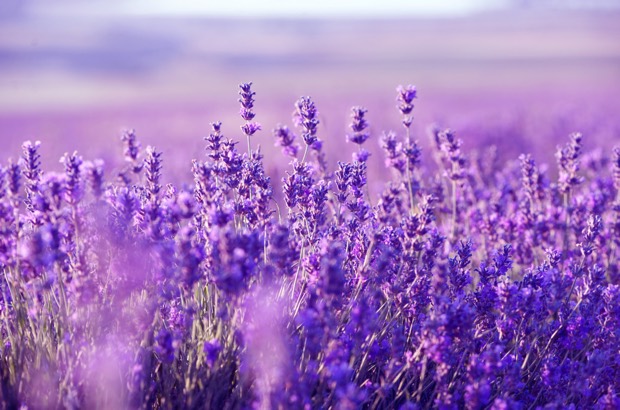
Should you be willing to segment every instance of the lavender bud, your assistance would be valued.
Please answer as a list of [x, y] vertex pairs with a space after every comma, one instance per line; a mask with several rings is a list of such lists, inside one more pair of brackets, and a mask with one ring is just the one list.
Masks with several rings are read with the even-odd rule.
[[369, 134], [365, 131], [368, 127], [368, 123], [365, 118], [365, 114], [367, 113], [367, 109], [360, 107], [354, 107], [351, 109], [352, 113], [351, 112], [352, 121], [350, 127], [353, 133], [352, 135], [347, 135], [347, 140], [356, 144], [361, 145], [369, 138]]
[[505, 244], [501, 250], [495, 252], [494, 259], [494, 263], [497, 276], [502, 276], [506, 274], [512, 267], [512, 261], [510, 257], [510, 254], [512, 250], [512, 246], [509, 244]]
[[597, 215], [590, 215], [587, 221], [587, 226], [583, 230], [584, 241], [578, 244], [581, 250], [583, 256], [589, 256], [594, 250], [594, 243], [596, 239], [600, 234], [603, 228], [603, 222], [601, 216]]
[[416, 168], [420, 165], [421, 159], [422, 151], [417, 141], [411, 141], [413, 142], [408, 141], [403, 151], [407, 160], [409, 164], [409, 169], [412, 170]]
[[93, 161], [89, 161], [84, 163], [86, 172], [86, 177], [91, 191], [96, 199], [99, 200], [103, 194], [104, 172], [104, 162], [101, 160], [97, 160]]
[[358, 152], [353, 153], [353, 160], [357, 162], [364, 163], [366, 163], [371, 155], [370, 152], [365, 149], [361, 148]]
[[14, 163], [10, 159], [7, 171], [8, 187], [9, 192], [12, 196], [16, 196], [19, 192], [20, 187], [21, 183], [21, 168], [18, 163]]
[[414, 107], [413, 102], [414, 99], [417, 98], [417, 92], [416, 87], [412, 85], [408, 85], [405, 87], [401, 86], [397, 87], [398, 97], [397, 95], [398, 107], [399, 111], [404, 115], [409, 115], [412, 111]]
[[65, 199], [70, 205], [75, 205], [82, 199], [84, 192], [81, 175], [81, 168], [83, 161], [82, 157], [78, 156], [76, 151], [72, 154], [65, 153], [61, 159], [60, 162], [64, 164], [66, 177], [66, 184]]
[[240, 88], [239, 95], [242, 97], [238, 100], [241, 104], [241, 109], [240, 113], [242, 118], [247, 122], [241, 126], [241, 130], [246, 136], [248, 140], [248, 149], [250, 153], [250, 142], [249, 137], [253, 135], [261, 129], [261, 124], [254, 122], [249, 122], [255, 117], [255, 113], [252, 110], [254, 103], [254, 98], [255, 93], [251, 89], [252, 82], [240, 84]]
[[521, 155], [519, 159], [521, 163], [522, 185], [525, 192], [526, 196], [530, 203], [534, 203], [537, 199], [540, 186], [540, 175], [535, 163], [530, 154], [525, 155]]
[[579, 162], [579, 158], [581, 154], [582, 146], [582, 135], [579, 133], [575, 133], [570, 136], [570, 142], [564, 147], [559, 147], [556, 153], [556, 157], [559, 168], [559, 188], [562, 193], [569, 193], [573, 187], [583, 182], [583, 177], [578, 176], [577, 173], [580, 169]]
[[287, 126], [278, 124], [274, 130], [273, 129], [273, 134], [276, 139], [275, 145], [281, 147], [284, 154], [290, 157], [295, 158], [297, 155], [299, 149], [298, 145], [294, 143], [296, 136]]
[[223, 165], [221, 169], [223, 175], [228, 186], [232, 188], [238, 186], [240, 174], [243, 164], [243, 160], [241, 156], [235, 148], [236, 142], [228, 139], [222, 143], [222, 163]]
[[205, 139], [208, 143], [208, 148], [211, 152], [209, 153], [209, 157], [215, 161], [219, 161], [221, 157], [221, 146], [223, 138], [221, 131], [221, 122], [215, 122], [211, 123], [212, 131]]
[[22, 144], [24, 167], [23, 174], [27, 181], [28, 185], [36, 185], [39, 179], [42, 172], [40, 169], [40, 156], [38, 151], [42, 142], [38, 141], [34, 143], [27, 141]]
[[146, 150], [146, 157], [144, 161], [144, 164], [146, 168], [146, 174], [147, 188], [152, 200], [156, 200], [161, 189], [160, 181], [161, 175], [162, 161], [161, 157], [162, 153], [156, 151], [154, 147], [148, 146]]
[[132, 129], [124, 132], [121, 138], [125, 146], [124, 151], [125, 161], [132, 163], [132, 170], [134, 173], [138, 173], [142, 170], [142, 165], [138, 161], [138, 156], [140, 151], [141, 145], [137, 139], [135, 132], [136, 131]]
[[383, 133], [380, 139], [380, 144], [381, 148], [385, 151], [386, 156], [385, 163], [386, 167], [396, 169], [399, 173], [404, 174], [406, 166], [405, 162], [403, 158], [403, 150], [402, 143], [397, 141], [396, 134], [393, 132], [389, 132], [387, 133]]
[[417, 98], [417, 91], [415, 86], [411, 85], [404, 87], [402, 85], [396, 88], [398, 93], [397, 100], [398, 104], [397, 107], [403, 116], [403, 124], [407, 129], [411, 126], [413, 119], [410, 115], [414, 107], [413, 102], [414, 99]]
[[38, 150], [41, 144], [40, 141], [36, 141], [34, 144], [30, 141], [26, 141], [22, 146], [23, 154], [22, 158], [23, 166], [23, 170], [22, 172], [25, 178], [26, 194], [26, 199], [25, 203], [27, 208], [32, 211], [33, 202], [36, 195], [37, 186], [39, 182], [42, 172], [40, 169], [40, 157]]
[[314, 102], [308, 97], [302, 97], [295, 103], [296, 110], [294, 117], [294, 122], [303, 128], [302, 137], [307, 146], [312, 146], [318, 139], [316, 134], [319, 121], [317, 118], [317, 111]]
[[348, 163], [338, 162], [339, 169], [335, 172], [336, 182], [336, 186], [339, 192], [338, 191], [337, 197], [339, 202], [342, 203], [346, 202], [347, 197], [347, 193], [353, 174], [353, 166]]
[[253, 122], [249, 122], [241, 126], [241, 128], [243, 132], [246, 136], [251, 136], [261, 129], [261, 125], [258, 123]]
[[252, 111], [254, 104], [254, 96], [256, 93], [251, 90], [252, 82], [244, 83], [239, 85], [240, 90], [239, 93], [240, 97], [238, 101], [241, 103], [241, 108], [240, 113], [242, 118], [247, 121], [251, 121], [255, 117], [255, 113]]
[[456, 138], [455, 134], [449, 129], [440, 132], [439, 137], [441, 141], [441, 150], [446, 156], [451, 166], [447, 171], [449, 178], [453, 181], [461, 181], [465, 179], [464, 169], [465, 171], [465, 159], [462, 154], [460, 149], [462, 142], [461, 140]]

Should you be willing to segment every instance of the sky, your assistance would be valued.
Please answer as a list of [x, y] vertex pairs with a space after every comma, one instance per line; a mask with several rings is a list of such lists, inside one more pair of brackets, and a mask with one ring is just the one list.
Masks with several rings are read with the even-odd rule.
[[397, 15], [402, 13], [406, 14], [429, 15], [450, 15], [463, 14], [500, 6], [506, 2], [501, 0], [436, 0], [432, 1], [420, 0], [385, 0], [381, 1], [373, 0], [317, 0], [307, 1], [273, 0], [262, 1], [250, 0], [179, 0], [175, 1], [161, 0], [129, 0], [124, 6], [124, 10], [130, 13], [141, 14], [202, 14], [232, 16], [246, 15], [259, 16], [318, 16]]
[[0, 0], [0, 16], [5, 18], [22, 15], [67, 16], [72, 17], [79, 16], [92, 17], [125, 15], [136, 16], [182, 16], [263, 18], [268, 17], [316, 18], [345, 17], [357, 18], [380, 17], [460, 17], [481, 12], [514, 7], [536, 8], [619, 9], [620, 0], [312, 0], [308, 1], [296, 0], [87, 0]]
[[91, 0], [87, 1], [71, 0], [56, 0], [51, 2], [43, 0], [0, 0], [11, 3], [36, 14], [69, 15], [107, 15], [178, 16], [247, 17], [389, 17], [416, 16], [461, 16], [481, 11], [504, 7], [515, 0], [344, 0], [312, 0], [308, 1], [292, 0], [107, 0]]

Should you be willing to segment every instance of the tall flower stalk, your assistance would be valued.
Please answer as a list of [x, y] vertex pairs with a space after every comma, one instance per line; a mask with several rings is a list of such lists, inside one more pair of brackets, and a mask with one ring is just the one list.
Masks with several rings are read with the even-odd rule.
[[240, 127], [246, 137], [248, 146], [248, 156], [251, 156], [252, 153], [250, 140], [251, 136], [261, 129], [261, 124], [252, 121], [256, 115], [253, 110], [254, 106], [254, 96], [256, 93], [251, 89], [252, 81], [247, 83], [243, 83], [239, 85], [240, 90], [239, 93], [240, 97], [238, 101], [241, 103], [240, 116], [247, 122]]

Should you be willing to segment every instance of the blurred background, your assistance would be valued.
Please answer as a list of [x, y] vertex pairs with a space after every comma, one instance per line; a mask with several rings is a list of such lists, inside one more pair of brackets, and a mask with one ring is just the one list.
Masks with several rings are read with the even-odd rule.
[[134, 127], [144, 146], [153, 145], [164, 151], [166, 178], [188, 177], [191, 158], [201, 158], [210, 121], [222, 121], [225, 136], [240, 138], [237, 84], [253, 80], [256, 97], [256, 120], [264, 126], [252, 142], [262, 147], [275, 177], [288, 163], [273, 146], [272, 130], [277, 123], [291, 124], [292, 105], [301, 95], [312, 95], [321, 114], [320, 137], [325, 141], [330, 161], [348, 160], [350, 147], [345, 142], [351, 105], [366, 105], [374, 139], [366, 143], [377, 154], [371, 167], [383, 167], [377, 141], [382, 130], [402, 131], [395, 105], [396, 85], [416, 84], [419, 92], [416, 106], [414, 136], [427, 147], [426, 127], [433, 122], [454, 129], [468, 149], [498, 145], [503, 159], [514, 159], [522, 152], [533, 152], [538, 161], [552, 161], [556, 145], [565, 142], [570, 131], [584, 131], [586, 147], [608, 148], [620, 142], [620, 0], [559, 1], [441, 0], [431, 2], [398, 0], [356, 1], [315, 0], [311, 2], [234, 0], [220, 1], [162, 0], [90, 1], [1, 0], [0, 5], [0, 160], [19, 156], [23, 140], [41, 140], [45, 168], [59, 169], [58, 159], [64, 152], [77, 150], [87, 158], [100, 157], [113, 166], [121, 160], [121, 130]]

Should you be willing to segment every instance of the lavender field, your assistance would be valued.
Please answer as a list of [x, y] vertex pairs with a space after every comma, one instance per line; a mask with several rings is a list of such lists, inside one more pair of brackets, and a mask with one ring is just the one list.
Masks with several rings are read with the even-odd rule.
[[[617, 14], [563, 14], [552, 21], [540, 14], [516, 17], [500, 14], [436, 21], [266, 21], [206, 22], [199, 20], [147, 20], [63, 25], [61, 20], [18, 19], [0, 27], [0, 88], [0, 334], [0, 409], [620, 409], [620, 166], [620, 48], [612, 41]], [[43, 44], [24, 48], [31, 35]]]

